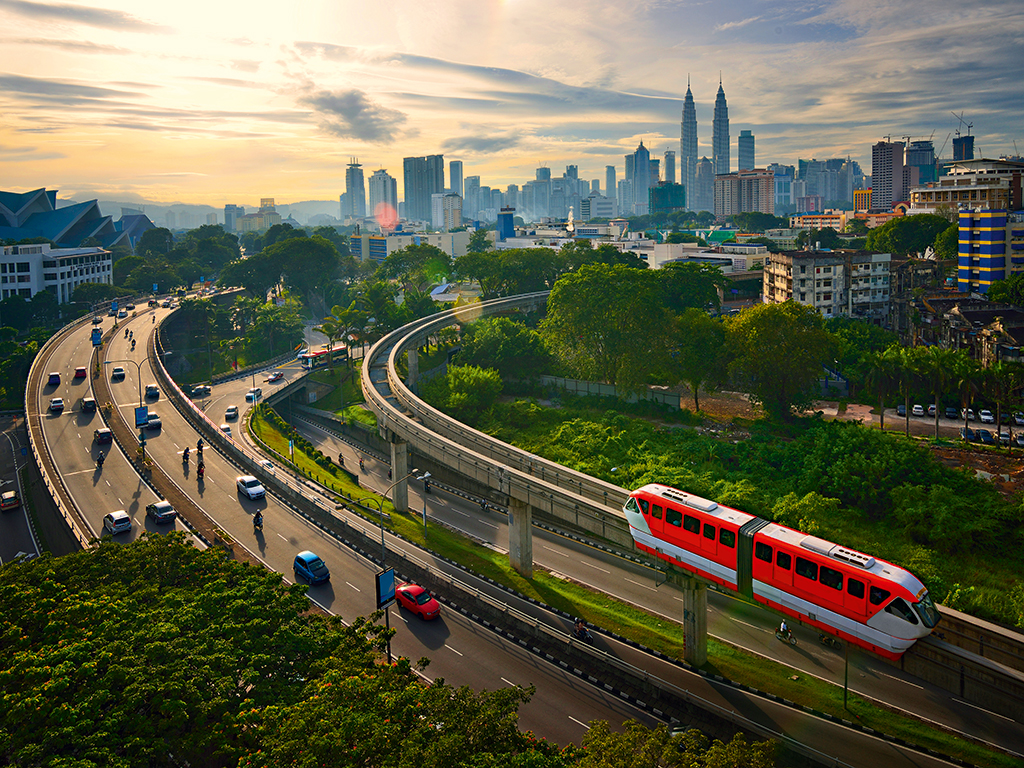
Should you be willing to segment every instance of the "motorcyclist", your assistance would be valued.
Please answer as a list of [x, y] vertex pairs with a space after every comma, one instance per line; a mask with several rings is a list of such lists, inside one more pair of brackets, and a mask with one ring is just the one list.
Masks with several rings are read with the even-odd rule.
[[190, 454], [190, 449], [187, 445], [183, 452], [183, 460], [184, 462], [188, 462]]
[[360, 471], [364, 471], [364, 461], [362, 457], [359, 457], [359, 467]]
[[205, 465], [203, 462], [199, 462], [197, 469], [197, 476], [199, 479], [203, 479], [205, 472]]
[[128, 338], [129, 334], [129, 329], [126, 328], [125, 331], [125, 335], [124, 333], [125, 338]]
[[134, 350], [136, 345], [136, 343], [134, 339], [133, 339], [131, 343], [131, 349]]
[[791, 636], [791, 630], [787, 626], [784, 620], [781, 623], [779, 631], [782, 636], [788, 640]]
[[97, 458], [97, 465], [100, 467], [104, 466], [103, 465], [105, 460], [105, 456], [103, 452], [101, 450]]
[[263, 516], [261, 511], [257, 511], [253, 519], [254, 529], [262, 530], [263, 526]]

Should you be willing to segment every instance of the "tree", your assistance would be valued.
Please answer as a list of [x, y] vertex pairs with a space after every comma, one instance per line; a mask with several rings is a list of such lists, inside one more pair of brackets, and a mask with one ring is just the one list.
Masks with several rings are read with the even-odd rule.
[[129, 274], [135, 269], [146, 264], [146, 259], [140, 256], [128, 256], [118, 260], [113, 263], [112, 279], [115, 286], [121, 286], [125, 285]]
[[933, 247], [937, 257], [941, 260], [954, 260], [958, 258], [958, 245], [959, 229], [958, 224], [952, 224], [937, 235], [934, 240]]
[[996, 303], [1004, 303], [1019, 306], [1024, 306], [1024, 273], [1018, 272], [1005, 279], [994, 282], [989, 289], [988, 294], [989, 301]]
[[414, 286], [423, 288], [447, 278], [452, 269], [452, 258], [439, 248], [428, 244], [413, 244], [392, 253], [387, 256], [377, 269], [378, 279], [399, 280], [406, 286]]
[[694, 243], [705, 248], [708, 245], [704, 238], [686, 233], [680, 232], [672, 232], [666, 237], [665, 242], [669, 244], [688, 243]]
[[71, 300], [75, 302], [85, 302], [91, 304], [107, 301], [122, 296], [131, 294], [133, 292], [105, 283], [82, 283], [77, 286], [72, 294]]
[[777, 217], [770, 214], [758, 212], [747, 212], [732, 215], [733, 224], [742, 231], [747, 232], [762, 233], [767, 229], [788, 228], [789, 222], [786, 217]]
[[798, 233], [795, 242], [797, 249], [802, 249], [806, 246], [810, 245], [814, 249], [820, 248], [831, 249], [843, 247], [844, 242], [834, 228], [830, 227], [825, 227], [821, 229], [811, 228]]
[[612, 383], [624, 393], [642, 393], [652, 372], [665, 369], [667, 355], [673, 339], [673, 316], [662, 300], [662, 288], [657, 271], [631, 269], [623, 266], [585, 265], [579, 271], [562, 276], [555, 284], [548, 299], [548, 313], [540, 329], [549, 348], [568, 369], [581, 378]]
[[886, 354], [885, 350], [869, 352], [865, 357], [865, 364], [867, 369], [865, 379], [865, 385], [874, 390], [878, 398], [878, 407], [880, 422], [880, 429], [884, 432], [885, 400], [897, 377], [896, 366], [892, 356]]
[[967, 354], [962, 350], [946, 349], [935, 346], [920, 349], [916, 361], [916, 367], [923, 379], [928, 382], [930, 390], [934, 397], [934, 436], [937, 440], [939, 436], [939, 420], [941, 412], [941, 401], [950, 384], [956, 369], [956, 359]]
[[613, 732], [606, 721], [592, 721], [584, 735], [579, 756], [574, 763], [578, 768], [773, 768], [776, 763], [777, 743], [768, 741], [749, 744], [742, 734], [736, 734], [727, 744], [719, 740], [712, 741], [697, 729], [691, 729], [679, 734], [670, 733], [667, 726], [663, 725], [650, 729], [635, 721], [626, 722], [622, 732]]
[[483, 253], [491, 250], [491, 242], [488, 236], [489, 230], [483, 229], [478, 229], [471, 234], [468, 245], [468, 252], [473, 253]]
[[135, 249], [136, 255], [142, 257], [167, 255], [174, 245], [174, 237], [169, 229], [160, 227], [146, 230], [136, 244]]
[[824, 364], [834, 359], [835, 341], [826, 331], [820, 314], [812, 308], [789, 301], [781, 304], [763, 304], [752, 307], [726, 322], [726, 338], [732, 358], [729, 368], [733, 374], [747, 380], [752, 400], [761, 404], [770, 416], [777, 419], [789, 419], [793, 408], [805, 408], [811, 401]]
[[866, 235], [869, 230], [867, 223], [864, 219], [858, 219], [854, 218], [849, 220], [843, 230], [845, 233], [855, 235]]
[[867, 237], [867, 245], [869, 249], [904, 256], [923, 252], [934, 243], [937, 235], [949, 228], [950, 224], [945, 217], [933, 214], [918, 214], [895, 218], [869, 231]]
[[261, 252], [242, 259], [232, 261], [223, 268], [218, 276], [217, 284], [222, 287], [237, 286], [245, 287], [253, 296], [264, 302], [270, 289], [277, 285], [281, 279], [282, 263], [271, 254]]
[[464, 331], [462, 347], [458, 359], [461, 364], [495, 368], [503, 378], [532, 379], [538, 376], [549, 368], [551, 359], [540, 334], [519, 322], [503, 317], [482, 319], [468, 326]]
[[989, 392], [996, 404], [996, 425], [1002, 424], [1002, 414], [1007, 412], [1020, 402], [1020, 394], [1024, 387], [1024, 363], [1004, 361], [1000, 360], [990, 366], [991, 384]]
[[675, 312], [680, 313], [691, 307], [704, 310], [712, 308], [716, 309], [720, 306], [719, 291], [725, 288], [727, 281], [718, 267], [686, 261], [688, 262], [669, 262], [659, 272], [661, 273], [665, 305]]
[[331, 242], [319, 236], [305, 237], [304, 232], [302, 237], [287, 237], [264, 249], [263, 253], [265, 257], [280, 264], [286, 284], [304, 297], [308, 306], [315, 311], [326, 313], [326, 307], [317, 311], [316, 304], [323, 304], [323, 294], [327, 283], [335, 279], [340, 262], [340, 254]]
[[907, 349], [897, 344], [892, 344], [885, 352], [893, 368], [896, 383], [904, 403], [905, 434], [909, 436], [910, 405], [909, 401], [911, 392], [917, 383], [919, 375], [916, 357], [919, 353], [912, 349]]
[[725, 350], [725, 328], [722, 322], [710, 317], [707, 313], [698, 309], [692, 308], [684, 311], [679, 320], [676, 345], [672, 355], [673, 369], [678, 372], [678, 379], [686, 383], [693, 395], [695, 411], [700, 411], [698, 394], [701, 387], [708, 388], [715, 386], [721, 381], [721, 373], [725, 367], [722, 363], [722, 357]]
[[273, 304], [263, 304], [258, 311], [254, 322], [247, 335], [247, 344], [259, 347], [265, 351], [267, 358], [286, 352], [301, 343], [304, 324], [295, 302], [287, 302], [284, 307]]

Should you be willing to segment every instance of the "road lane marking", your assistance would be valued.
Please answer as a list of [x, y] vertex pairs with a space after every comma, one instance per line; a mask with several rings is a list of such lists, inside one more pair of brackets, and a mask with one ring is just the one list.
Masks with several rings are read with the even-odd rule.
[[549, 551], [553, 552], [562, 556], [569, 557], [568, 553], [563, 552], [552, 548], [545, 545], [543, 545], [543, 548]]
[[881, 675], [894, 680], [919, 689], [924, 690], [923, 686], [917, 685], [891, 675], [885, 673], [879, 672], [877, 673]]
[[624, 580], [633, 584], [649, 590], [657, 592], [658, 591], [656, 588], [640, 583], [626, 577]]
[[284, 536], [279, 533], [278, 534], [277, 534], [279, 537], [280, 538], [285, 541], [288, 541], [288, 539]]
[[590, 730], [590, 726], [586, 724], [571, 716], [569, 716], [568, 715], [569, 719], [585, 728], [585, 729]]
[[1013, 719], [975, 705], [960, 699], [954, 697], [953, 700], [959, 703], [964, 704], [968, 706], [991, 715], [994, 715], [1011, 722], [1015, 722]]
[[356, 591], [361, 593], [361, 590], [350, 582], [346, 581], [345, 583]]
[[[758, 626], [730, 617], [733, 622], [745, 625], [754, 629], [761, 630], [765, 628]], [[772, 631], [770, 630], [764, 630], [767, 631]]]
[[455, 512], [458, 514], [468, 518], [471, 516], [467, 513], [457, 509], [452, 508], [454, 509], [451, 510]]
[[497, 530], [499, 526], [491, 524], [481, 520], [478, 520], [478, 523], [486, 526], [496, 530]]
[[506, 678], [502, 677], [500, 679], [509, 685], [515, 687], [519, 687], [519, 686]]
[[465, 655], [464, 654], [458, 651], [446, 643], [445, 646], [447, 648], [461, 657]]
[[611, 572], [601, 567], [592, 564], [585, 561], [581, 561], [583, 564], [595, 569], [603, 572], [607, 574]]

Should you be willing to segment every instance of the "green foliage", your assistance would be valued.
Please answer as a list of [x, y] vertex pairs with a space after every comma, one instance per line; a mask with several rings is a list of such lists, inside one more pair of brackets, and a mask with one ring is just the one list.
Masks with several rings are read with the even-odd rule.
[[956, 260], [958, 257], [958, 244], [959, 228], [957, 223], [952, 223], [935, 237], [933, 248], [938, 258], [942, 260]]
[[470, 365], [450, 365], [444, 376], [437, 376], [421, 385], [421, 391], [425, 400], [432, 405], [448, 413], [457, 419], [471, 425], [479, 424], [490, 412], [502, 390], [502, 381], [497, 371]]
[[779, 217], [769, 214], [757, 212], [748, 212], [746, 213], [732, 214], [732, 223], [743, 232], [763, 233], [767, 229], [789, 228], [789, 220], [785, 217]]
[[459, 357], [459, 364], [494, 367], [503, 378], [529, 379], [537, 377], [549, 368], [551, 361], [540, 334], [521, 323], [504, 317], [483, 319], [466, 327]]
[[[280, 266], [287, 286], [306, 298], [308, 304], [315, 294], [322, 294], [327, 283], [335, 278], [340, 264], [340, 255], [334, 245], [328, 240], [319, 236], [307, 237], [303, 234], [299, 236], [289, 236], [286, 232], [284, 237], [273, 244], [265, 247], [263, 254], [265, 258]], [[273, 226], [267, 236], [274, 230]]]
[[988, 299], [994, 303], [1004, 303], [1019, 306], [1024, 306], [1024, 273], [1018, 272], [1005, 279], [994, 282], [988, 292]]
[[451, 257], [439, 248], [428, 244], [414, 244], [389, 254], [377, 269], [376, 277], [380, 280], [398, 280], [407, 286], [428, 287], [447, 278], [453, 266]]
[[722, 322], [708, 316], [706, 312], [692, 308], [685, 311], [680, 318], [670, 368], [676, 379], [687, 384], [693, 394], [695, 411], [700, 411], [699, 392], [701, 388], [713, 388], [722, 381], [722, 374], [726, 368], [725, 353], [725, 327]]
[[825, 227], [821, 229], [816, 229], [812, 228], [799, 232], [795, 241], [797, 249], [802, 249], [809, 244], [811, 248], [816, 248], [820, 245], [821, 249], [832, 249], [844, 247], [844, 242], [834, 228], [830, 227]]
[[468, 245], [468, 253], [485, 253], [490, 249], [491, 243], [488, 237], [488, 230], [484, 229], [478, 229], [471, 234]]
[[695, 728], [673, 735], [664, 724], [652, 730], [634, 722], [627, 722], [622, 732], [612, 731], [607, 722], [592, 722], [582, 741], [579, 758], [573, 763], [580, 768], [754, 768], [773, 768], [778, 745], [769, 741], [748, 743], [742, 734], [737, 734], [727, 743], [717, 740], [712, 741]]
[[135, 254], [141, 257], [164, 256], [170, 252], [174, 245], [174, 237], [169, 229], [160, 227], [145, 231], [135, 246]]
[[708, 245], [704, 238], [686, 233], [680, 232], [670, 232], [665, 239], [665, 242], [669, 244], [688, 243], [694, 243], [704, 247]]
[[719, 297], [718, 290], [726, 288], [728, 282], [718, 267], [690, 262], [669, 262], [659, 272], [662, 277], [662, 281], [665, 305], [674, 312], [681, 313], [687, 309], [692, 308], [705, 310], [719, 307]]
[[867, 237], [868, 249], [902, 256], [911, 254], [922, 253], [935, 242], [937, 236], [950, 227], [949, 221], [943, 216], [932, 214], [919, 214], [895, 218], [869, 231]]

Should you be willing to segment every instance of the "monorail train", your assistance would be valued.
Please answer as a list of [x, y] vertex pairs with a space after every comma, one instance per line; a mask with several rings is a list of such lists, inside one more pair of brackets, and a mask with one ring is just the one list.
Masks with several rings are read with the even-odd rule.
[[648, 484], [632, 492], [624, 507], [632, 537], [641, 550], [823, 630], [890, 659], [898, 659], [916, 640], [931, 633], [940, 617], [921, 580], [898, 566], [694, 495], [661, 484]]

